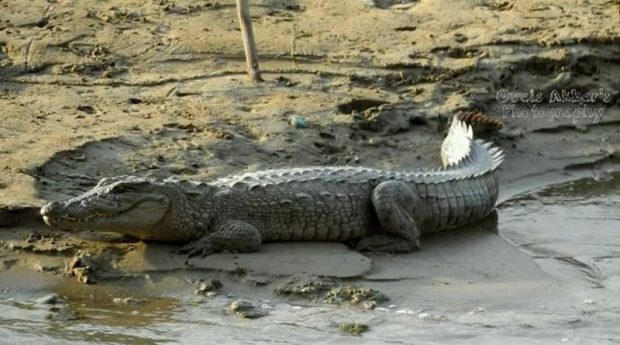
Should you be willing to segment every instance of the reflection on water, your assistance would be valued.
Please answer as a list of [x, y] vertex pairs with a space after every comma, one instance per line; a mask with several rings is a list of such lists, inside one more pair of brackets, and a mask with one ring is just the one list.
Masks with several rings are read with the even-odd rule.
[[[255, 320], [240, 319], [226, 310], [231, 298], [223, 294], [211, 298], [194, 296], [191, 287], [180, 278], [169, 277], [165, 288], [155, 289], [143, 282], [111, 282], [86, 286], [68, 278], [45, 275], [26, 270], [11, 269], [0, 273], [0, 344], [192, 344], [196, 343], [249, 344], [307, 344], [312, 343], [337, 344], [348, 342], [359, 344], [497, 344], [538, 344], [561, 343], [616, 344], [620, 339], [617, 321], [620, 316], [620, 297], [616, 291], [620, 286], [620, 175], [616, 174], [614, 180], [602, 183], [587, 179], [554, 186], [516, 198], [502, 205], [499, 210], [499, 235], [530, 255], [542, 271], [530, 276], [507, 272], [512, 269], [508, 261], [505, 273], [481, 272], [476, 276], [464, 271], [456, 273], [447, 266], [473, 267], [477, 261], [461, 257], [458, 250], [473, 245], [464, 243], [460, 239], [479, 242], [472, 247], [491, 260], [505, 260], [490, 249], [497, 249], [496, 235], [474, 236], [441, 234], [440, 241], [429, 239], [427, 250], [404, 258], [377, 260], [392, 265], [400, 262], [399, 271], [375, 272], [376, 280], [358, 280], [354, 282], [388, 292], [393, 301], [374, 310], [317, 304], [291, 304], [281, 300], [264, 300], [264, 296], [271, 296], [270, 287], [259, 293], [238, 296], [253, 299], [269, 312], [268, 316]], [[338, 327], [339, 322], [358, 322], [370, 325], [370, 331], [357, 338], [344, 333]], [[52, 293], [61, 295], [61, 301], [54, 305], [35, 303], [36, 299]], [[416, 268], [433, 274], [429, 277], [416, 274]], [[434, 251], [446, 254], [439, 258], [428, 257]], [[494, 265], [478, 265], [479, 270], [490, 270]], [[380, 279], [396, 273], [398, 278]], [[531, 296], [522, 293], [525, 288], [532, 292]]]

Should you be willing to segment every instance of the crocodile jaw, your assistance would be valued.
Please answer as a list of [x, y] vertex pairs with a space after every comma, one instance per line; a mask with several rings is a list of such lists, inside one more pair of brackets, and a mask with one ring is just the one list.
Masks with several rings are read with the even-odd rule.
[[51, 226], [67, 230], [87, 230], [111, 232], [116, 232], [131, 235], [149, 230], [156, 226], [164, 217], [170, 208], [170, 200], [164, 196], [140, 197], [133, 200], [128, 200], [112, 202], [91, 194], [87, 196], [82, 196], [62, 202], [50, 202], [41, 208], [41, 214], [45, 223]]

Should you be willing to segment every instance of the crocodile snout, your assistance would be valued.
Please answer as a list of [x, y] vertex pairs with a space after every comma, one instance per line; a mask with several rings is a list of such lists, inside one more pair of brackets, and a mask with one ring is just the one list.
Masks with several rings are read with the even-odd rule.
[[46, 204], [41, 208], [40, 213], [43, 219], [46, 224], [51, 226], [52, 224], [53, 226], [52, 221], [54, 217], [53, 215], [58, 213], [56, 212], [60, 206], [60, 203], [56, 202], [50, 202]]

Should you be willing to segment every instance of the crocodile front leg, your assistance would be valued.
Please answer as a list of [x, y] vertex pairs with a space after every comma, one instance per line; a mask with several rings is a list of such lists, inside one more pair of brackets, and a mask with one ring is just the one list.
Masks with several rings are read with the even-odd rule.
[[245, 222], [238, 220], [226, 220], [215, 223], [214, 230], [195, 241], [179, 249], [178, 254], [187, 254], [188, 257], [200, 256], [204, 257], [211, 254], [225, 251], [232, 252], [252, 252], [258, 250], [261, 243], [261, 236], [259, 231], [253, 226]]
[[381, 233], [364, 238], [357, 244], [357, 249], [361, 251], [404, 252], [410, 252], [419, 248], [420, 244], [418, 239], [420, 233], [414, 217], [417, 208], [421, 207], [420, 200], [407, 183], [396, 181], [387, 181], [379, 184], [373, 191], [372, 202], [381, 225]]

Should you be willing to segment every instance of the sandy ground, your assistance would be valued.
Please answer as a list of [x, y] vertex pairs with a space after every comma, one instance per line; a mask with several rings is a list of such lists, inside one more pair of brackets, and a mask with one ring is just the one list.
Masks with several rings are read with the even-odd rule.
[[[130, 174], [164, 176], [177, 175], [200, 180], [256, 169], [308, 165], [360, 165], [390, 169], [406, 169], [437, 165], [439, 147], [448, 120], [456, 110], [478, 109], [504, 122], [503, 130], [479, 134], [503, 148], [508, 158], [501, 170], [501, 201], [547, 184], [592, 175], [616, 165], [620, 143], [620, 45], [620, 4], [616, 1], [387, 1], [261, 1], [250, 4], [265, 83], [251, 84], [244, 74], [243, 52], [233, 1], [148, 0], [142, 1], [31, 0], [27, 6], [17, 0], [0, 2], [0, 242], [1, 276], [22, 268], [60, 274], [75, 255], [97, 262], [99, 281], [149, 272], [175, 272], [188, 269], [183, 259], [170, 254], [171, 246], [126, 241], [109, 235], [64, 233], [46, 228], [38, 221], [37, 210], [44, 202], [78, 195], [104, 176]], [[424, 239], [425, 249], [411, 256], [364, 256], [337, 244], [276, 244], [264, 246], [260, 253], [238, 256], [223, 254], [190, 263], [197, 269], [233, 271], [242, 268], [271, 278], [303, 271], [346, 278], [364, 276], [365, 283], [395, 281], [380, 288], [404, 300], [434, 295], [441, 280], [455, 283], [440, 295], [447, 301], [494, 295], [497, 302], [511, 296], [549, 295], [559, 282], [543, 273], [530, 257], [482, 227], [457, 235], [439, 235]], [[489, 285], [468, 289], [467, 280], [493, 275]], [[560, 96], [562, 90], [591, 95], [579, 102]], [[295, 128], [288, 122], [293, 115], [304, 116], [309, 128]]]

